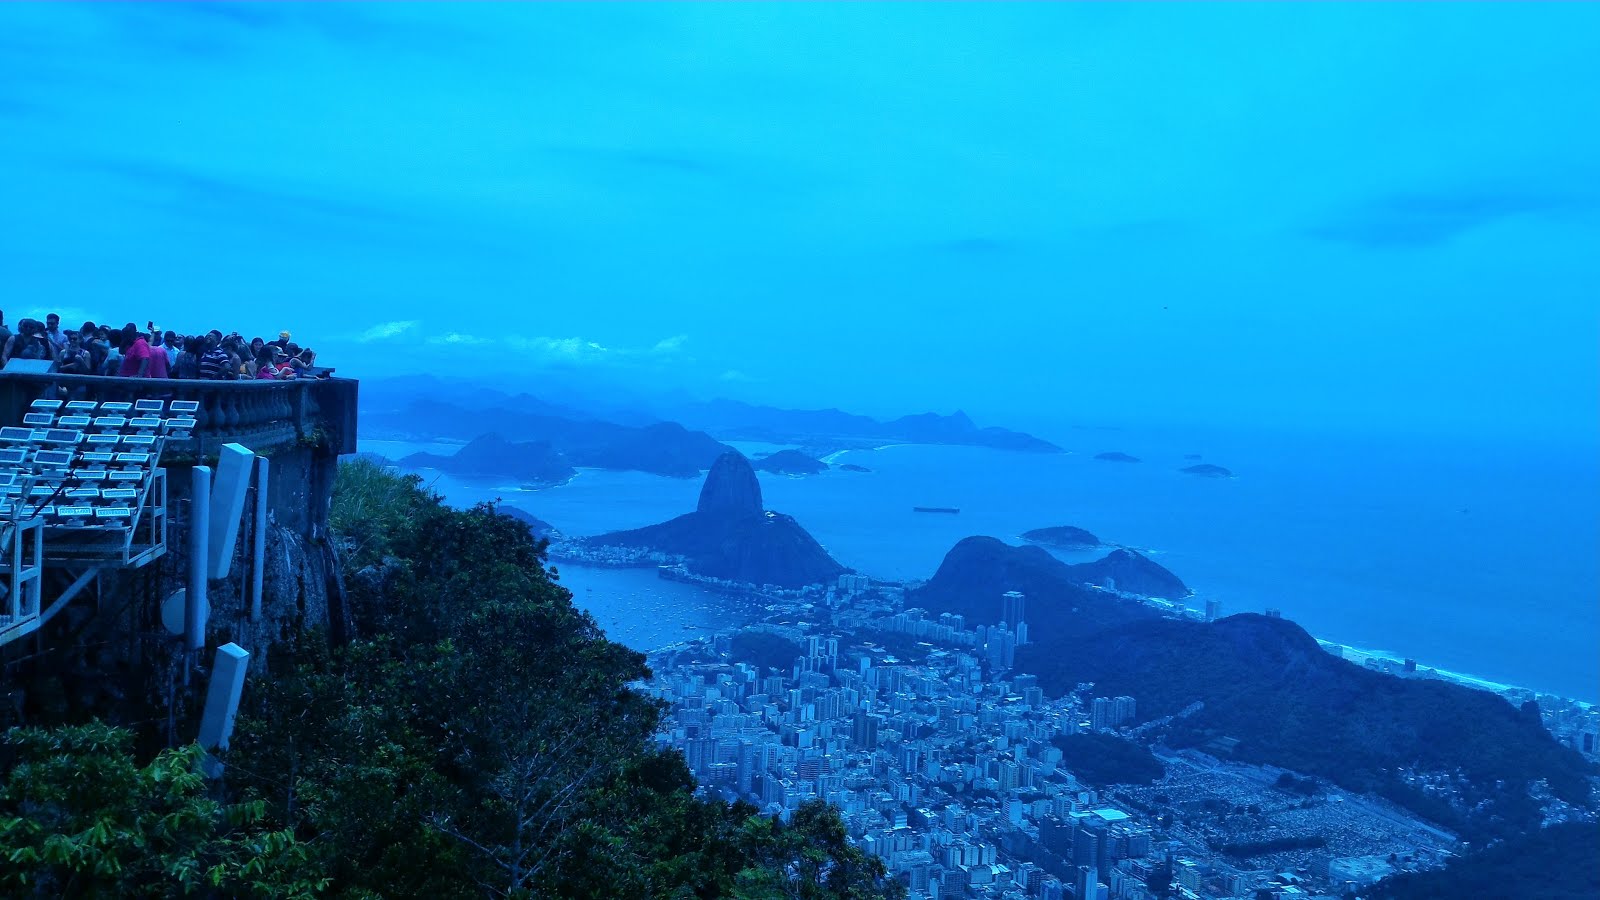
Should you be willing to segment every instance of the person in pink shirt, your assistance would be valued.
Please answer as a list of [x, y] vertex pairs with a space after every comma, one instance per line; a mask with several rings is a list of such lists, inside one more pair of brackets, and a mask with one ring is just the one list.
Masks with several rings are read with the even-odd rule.
[[135, 325], [130, 322], [125, 325], [122, 331], [123, 337], [122, 359], [118, 374], [122, 377], [152, 377], [152, 351], [147, 340]]

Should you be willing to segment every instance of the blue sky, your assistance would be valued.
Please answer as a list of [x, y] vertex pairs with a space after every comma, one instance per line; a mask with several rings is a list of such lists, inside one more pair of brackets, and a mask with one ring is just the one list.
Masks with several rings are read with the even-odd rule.
[[0, 285], [7, 321], [56, 308], [66, 317], [272, 333], [285, 326], [346, 373], [472, 372], [535, 385], [556, 378], [877, 412], [964, 408], [987, 421], [1060, 419], [1274, 425], [1595, 438], [1600, 375], [1600, 7], [1589, 5], [464, 5], [116, 5], [0, 5]]

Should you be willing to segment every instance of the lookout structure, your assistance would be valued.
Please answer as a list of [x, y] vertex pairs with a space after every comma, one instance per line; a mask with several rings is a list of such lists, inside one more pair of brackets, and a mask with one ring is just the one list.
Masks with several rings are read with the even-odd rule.
[[[247, 648], [257, 656], [294, 630], [322, 626], [341, 639], [348, 629], [335, 549], [327, 538], [327, 522], [338, 457], [355, 451], [358, 381], [342, 378], [265, 381], [161, 380], [0, 371], [0, 659], [11, 710], [0, 708], [0, 719], [26, 719], [32, 691], [70, 706], [141, 699], [126, 695], [139, 687], [104, 678], [105, 672], [146, 661], [151, 654], [181, 663], [136, 669], [166, 671], [168, 684], [145, 685], [145, 700], [171, 706], [211, 648], [220, 648], [217, 669]], [[61, 681], [42, 691], [25, 675], [33, 661], [52, 656], [72, 663], [50, 667]]]

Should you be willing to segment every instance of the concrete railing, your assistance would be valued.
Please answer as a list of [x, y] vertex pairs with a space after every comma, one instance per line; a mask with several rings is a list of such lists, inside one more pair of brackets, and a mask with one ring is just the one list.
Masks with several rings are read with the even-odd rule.
[[358, 381], [345, 378], [235, 381], [130, 378], [56, 374], [0, 373], [0, 424], [20, 424], [30, 402], [41, 397], [111, 401], [143, 399], [184, 400], [198, 402], [197, 425], [189, 442], [169, 444], [169, 450], [202, 458], [216, 455], [222, 443], [241, 442], [261, 454], [295, 445], [311, 445], [339, 455], [356, 452]]

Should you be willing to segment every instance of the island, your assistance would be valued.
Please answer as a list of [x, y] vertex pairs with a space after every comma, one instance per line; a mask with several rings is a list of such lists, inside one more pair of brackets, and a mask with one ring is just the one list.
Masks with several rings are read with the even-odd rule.
[[411, 454], [399, 460], [401, 465], [409, 469], [426, 468], [464, 477], [510, 478], [525, 483], [542, 486], [564, 483], [575, 475], [576, 471], [563, 455], [547, 442], [513, 442], [497, 434], [487, 434], [470, 441], [454, 454], [444, 455], [422, 452]]
[[810, 475], [825, 471], [829, 468], [828, 464], [813, 458], [797, 450], [790, 449], [776, 452], [756, 460], [752, 465], [755, 470], [786, 475]]
[[1188, 453], [1190, 454], [1185, 454], [1183, 458], [1186, 460], [1198, 460], [1202, 459], [1201, 454], [1195, 453]]
[[1127, 463], [1136, 463], [1141, 462], [1140, 458], [1121, 452], [1114, 452], [1097, 453], [1094, 458], [1098, 460], [1105, 461]]
[[838, 466], [841, 471], [860, 473], [869, 473], [872, 471], [870, 468], [850, 463], [846, 463]]
[[1023, 533], [1020, 537], [1031, 543], [1062, 549], [1093, 549], [1103, 545], [1099, 538], [1087, 530], [1071, 526], [1057, 526], [1034, 529]]
[[1210, 464], [1200, 464], [1183, 468], [1180, 472], [1200, 477], [1225, 478], [1233, 477], [1233, 472], [1223, 467]]
[[788, 588], [831, 582], [847, 572], [793, 517], [764, 509], [760, 485], [750, 461], [737, 451], [729, 451], [717, 459], [706, 476], [695, 511], [659, 524], [587, 538], [577, 542], [580, 549], [603, 551], [612, 548], [647, 550], [681, 558], [686, 569], [693, 574], [745, 584], [772, 585]]

